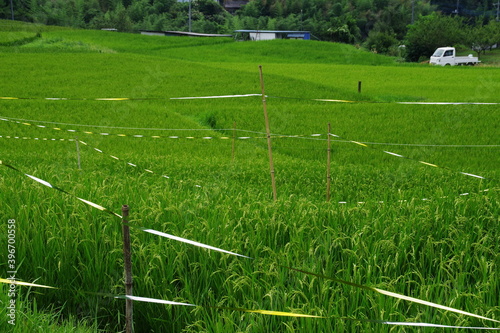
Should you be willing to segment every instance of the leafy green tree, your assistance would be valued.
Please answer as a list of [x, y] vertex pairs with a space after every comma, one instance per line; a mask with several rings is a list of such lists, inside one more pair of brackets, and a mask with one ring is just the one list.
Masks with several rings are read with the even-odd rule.
[[152, 2], [152, 6], [151, 10], [155, 13], [162, 13], [169, 12], [174, 5], [175, 5], [177, 1], [175, 0], [155, 0], [153, 1]]
[[346, 15], [332, 18], [330, 22], [331, 26], [327, 31], [329, 33], [331, 42], [332, 41], [344, 43], [350, 43], [352, 44], [358, 41], [361, 37], [360, 30], [355, 19], [349, 14]]
[[418, 61], [422, 56], [427, 58], [432, 55], [436, 48], [446, 46], [450, 46], [458, 44], [462, 44], [467, 41], [467, 37], [464, 32], [466, 28], [462, 18], [446, 16], [436, 13], [430, 15], [421, 17], [412, 25], [410, 25], [406, 38], [407, 60], [412, 61]]
[[240, 9], [239, 14], [239, 16], [244, 17], [248, 17], [257, 18], [261, 16], [263, 16], [262, 13], [262, 6], [260, 2], [261, 1], [251, 1], [245, 5]]
[[371, 30], [369, 35], [364, 45], [366, 48], [374, 52], [388, 54], [391, 48], [392, 48], [398, 44], [398, 40], [396, 39], [395, 34], [387, 33], [379, 31]]
[[112, 12], [112, 21], [113, 27], [117, 29], [119, 31], [131, 31], [132, 29], [132, 22], [129, 17], [125, 8], [122, 4], [119, 4], [116, 9]]
[[101, 8], [102, 12], [107, 12], [113, 9], [112, 2], [112, 0], [98, 0]]
[[11, 19], [11, 12], [9, 0], [3, 0], [1, 1], [0, 2], [0, 18], [3, 19]]
[[133, 22], [137, 23], [141, 22], [150, 14], [150, 10], [151, 6], [149, 0], [137, 0], [139, 1], [134, 1], [127, 9], [130, 18]]
[[478, 20], [478, 24], [470, 29], [469, 35], [471, 46], [472, 44], [473, 49], [477, 51], [478, 55], [486, 53], [487, 50], [491, 50], [493, 45], [500, 41], [500, 22], [491, 21], [485, 25], [482, 24], [482, 20]]
[[90, 22], [96, 17], [102, 14], [100, 10], [99, 4], [97, 0], [89, 0], [83, 2], [84, 9], [83, 12], [83, 20], [86, 26], [87, 27], [88, 27]]
[[[25, 0], [21, 1], [17, 0], [13, 0], [13, 5], [14, 19], [22, 21], [32, 21], [31, 8], [31, 0]], [[10, 0], [0, 0], [0, 19], [8, 19], [8, 20], [12, 19]]]

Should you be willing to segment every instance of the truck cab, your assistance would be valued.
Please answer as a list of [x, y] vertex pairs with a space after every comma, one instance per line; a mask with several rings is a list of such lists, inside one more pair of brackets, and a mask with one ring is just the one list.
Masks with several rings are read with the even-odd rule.
[[430, 64], [444, 66], [466, 65], [470, 65], [470, 66], [478, 64], [480, 62], [477, 57], [473, 57], [471, 53], [469, 56], [457, 57], [455, 48], [451, 47], [439, 47], [430, 58]]
[[451, 47], [443, 47], [436, 49], [436, 50], [432, 56], [431, 55], [430, 62], [431, 64], [444, 66], [447, 65], [455, 65], [455, 48]]

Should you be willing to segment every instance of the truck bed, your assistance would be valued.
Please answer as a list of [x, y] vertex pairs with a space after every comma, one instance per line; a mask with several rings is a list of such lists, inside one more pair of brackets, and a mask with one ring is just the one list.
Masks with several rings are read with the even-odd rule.
[[458, 57], [455, 57], [455, 63], [472, 63], [476, 64], [479, 62], [477, 57], [460, 56], [456, 56]]

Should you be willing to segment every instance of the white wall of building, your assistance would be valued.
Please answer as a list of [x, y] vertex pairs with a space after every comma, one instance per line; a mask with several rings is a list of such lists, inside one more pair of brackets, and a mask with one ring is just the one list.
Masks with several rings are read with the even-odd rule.
[[276, 33], [271, 33], [257, 32], [255, 32], [250, 33], [250, 39], [258, 41], [259, 40], [271, 40], [276, 39]]

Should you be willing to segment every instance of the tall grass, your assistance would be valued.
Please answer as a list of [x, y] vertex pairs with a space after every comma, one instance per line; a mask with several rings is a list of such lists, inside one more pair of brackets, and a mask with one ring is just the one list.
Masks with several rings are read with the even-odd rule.
[[[91, 332], [95, 332], [99, 329], [96, 323], [91, 323], [89, 319], [78, 319], [73, 314], [66, 318], [62, 313], [62, 308], [50, 307], [45, 310], [39, 309], [37, 303], [29, 297], [30, 293], [38, 293], [33, 290], [32, 291], [18, 289], [18, 295], [16, 298], [16, 317], [12, 324], [4, 320], [0, 320], [0, 329], [4, 332], [22, 333], [27, 331], [32, 332], [55, 332], [59, 333], [74, 332], [80, 333]], [[7, 295], [7, 290], [6, 285], [0, 286], [1, 291], [0, 296], [2, 306], [0, 313], [1, 318], [6, 318], [11, 319], [7, 314], [6, 308], [11, 299]]]
[[[282, 318], [203, 307], [190, 308], [135, 303], [135, 324], [143, 331], [209, 332], [392, 331], [388, 326], [344, 320], [338, 317], [432, 322], [448, 325], [485, 325], [482, 321], [390, 299], [280, 267], [286, 265], [435, 302], [498, 319], [500, 288], [498, 274], [498, 163], [498, 106], [463, 106], [405, 105], [386, 103], [338, 104], [291, 98], [267, 98], [272, 133], [305, 136], [297, 138], [273, 138], [279, 201], [272, 202], [261, 98], [202, 100], [169, 100], [170, 97], [259, 93], [257, 64], [264, 64], [266, 91], [269, 96], [386, 101], [415, 100], [438, 101], [499, 101], [493, 90], [500, 85], [496, 68], [460, 68], [446, 69], [397, 65], [390, 59], [335, 44], [289, 42], [235, 43], [230, 40], [172, 39], [94, 31], [42, 31], [42, 43], [59, 38], [59, 48], [47, 48], [35, 43], [27, 47], [5, 47], [0, 55], [2, 72], [0, 87], [2, 96], [27, 97], [34, 100], [0, 100], [0, 116], [65, 124], [37, 123], [63, 130], [0, 121], [0, 136], [79, 139], [102, 150], [103, 154], [81, 144], [82, 171], [77, 169], [75, 142], [0, 138], [0, 160], [118, 213], [122, 204], [131, 205], [131, 223], [209, 244], [256, 258], [247, 260], [195, 248], [132, 229], [134, 291], [136, 295], [210, 306], [288, 311], [328, 316], [332, 319]], [[27, 297], [39, 309], [58, 310], [63, 318], [92, 318], [92, 325], [111, 332], [123, 329], [124, 302], [81, 292], [123, 293], [120, 220], [85, 205], [76, 199], [43, 186], [7, 168], [0, 168], [0, 212], [3, 220], [17, 219], [18, 278], [63, 288]], [[377, 143], [367, 148], [341, 141], [333, 142], [332, 201], [326, 204], [326, 124], [332, 123], [332, 132], [349, 140]], [[148, 97], [161, 99], [116, 102], [87, 100], [47, 101], [44, 97], [96, 98], [101, 97]], [[232, 136], [235, 121], [238, 135], [254, 138], [236, 141], [233, 161], [231, 140], [186, 139], [191, 136]], [[448, 168], [434, 168], [384, 154], [383, 149]], [[391, 146], [395, 144], [491, 145], [487, 147]], [[489, 179], [479, 180], [454, 171], [471, 172]], [[5, 268], [6, 251], [0, 251], [0, 267]], [[129, 135], [125, 136], [85, 134], [80, 131]], [[358, 80], [363, 80], [363, 94], [356, 93]], [[94, 49], [106, 49], [117, 53], [97, 53]], [[98, 126], [148, 128], [144, 129], [107, 128]], [[170, 179], [144, 172], [146, 168]], [[181, 137], [153, 139], [152, 135]]]

